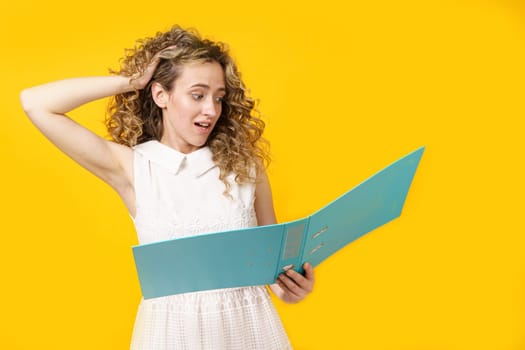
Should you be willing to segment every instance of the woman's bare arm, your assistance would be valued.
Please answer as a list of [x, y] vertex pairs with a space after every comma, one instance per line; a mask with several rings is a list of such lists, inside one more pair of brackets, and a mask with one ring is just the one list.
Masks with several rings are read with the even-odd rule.
[[131, 183], [131, 160], [132, 150], [125, 146], [106, 140], [69, 118], [66, 113], [82, 105], [95, 100], [132, 90], [128, 78], [117, 76], [77, 78], [58, 81], [23, 90], [21, 94], [21, 103], [27, 115], [38, 129], [54, 144], [62, 151], [82, 166], [118, 190], [127, 183]]

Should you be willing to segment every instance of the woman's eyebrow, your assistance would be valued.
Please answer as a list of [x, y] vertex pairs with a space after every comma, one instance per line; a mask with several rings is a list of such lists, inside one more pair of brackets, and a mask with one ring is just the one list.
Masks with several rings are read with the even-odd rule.
[[[207, 89], [210, 89], [210, 86], [206, 84], [201, 83], [197, 83], [192, 85], [191, 84], [190, 88], [199, 87]], [[225, 87], [221, 87], [216, 90], [218, 91], [226, 91], [226, 89]]]

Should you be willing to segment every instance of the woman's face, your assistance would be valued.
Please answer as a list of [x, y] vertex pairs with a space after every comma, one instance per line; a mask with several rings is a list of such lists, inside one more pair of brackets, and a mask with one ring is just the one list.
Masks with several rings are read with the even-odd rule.
[[224, 71], [218, 62], [208, 62], [205, 63], [184, 64], [181, 75], [176, 79], [172, 90], [168, 92], [162, 89], [157, 96], [161, 103], [156, 101], [163, 111], [163, 134], [160, 141], [184, 153], [189, 153], [196, 150], [205, 144], [216, 123], [222, 112], [222, 101], [226, 93]]

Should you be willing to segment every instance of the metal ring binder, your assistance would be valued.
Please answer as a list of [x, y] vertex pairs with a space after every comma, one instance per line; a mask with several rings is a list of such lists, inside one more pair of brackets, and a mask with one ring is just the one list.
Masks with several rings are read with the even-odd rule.
[[328, 230], [328, 226], [327, 226], [323, 227], [323, 228], [312, 235], [312, 239], [314, 239], [321, 235], [323, 233], [327, 231]]
[[324, 242], [321, 243], [312, 249], [310, 250], [308, 254], [311, 255], [321, 248], [322, 247], [324, 246]]

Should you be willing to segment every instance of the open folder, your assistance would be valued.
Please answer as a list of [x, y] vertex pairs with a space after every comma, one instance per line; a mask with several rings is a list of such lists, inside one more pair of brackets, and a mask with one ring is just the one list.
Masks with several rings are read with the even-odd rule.
[[423, 146], [395, 162], [311, 215], [301, 219], [284, 223], [216, 233], [212, 233], [134, 246], [133, 253], [144, 299], [152, 298], [188, 292], [234, 287], [271, 284], [275, 282], [278, 275], [288, 268], [292, 268], [301, 273], [303, 263], [308, 262], [316, 266], [340, 249], [351, 242], [380, 226], [400, 216], [410, 185], [424, 150]]

